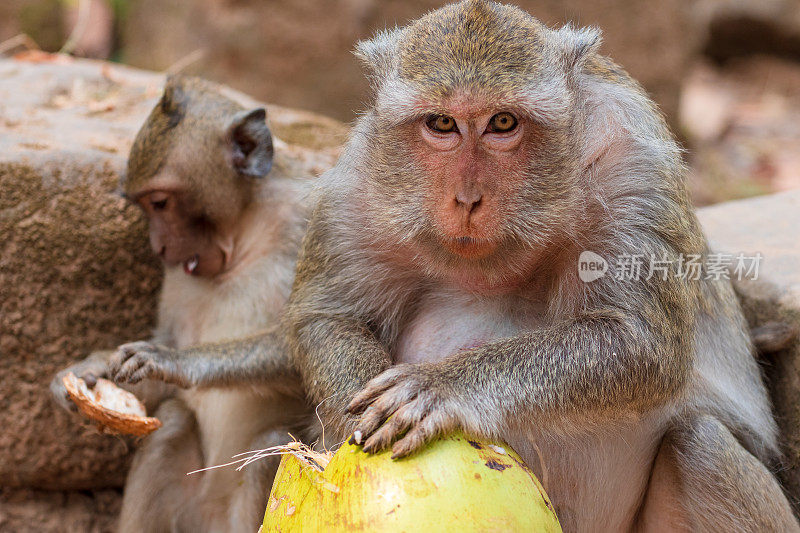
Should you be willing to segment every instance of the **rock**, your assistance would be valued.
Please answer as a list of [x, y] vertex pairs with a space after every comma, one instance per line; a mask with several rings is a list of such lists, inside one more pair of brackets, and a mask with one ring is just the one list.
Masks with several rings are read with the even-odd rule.
[[[443, 4], [440, 0], [419, 0], [384, 2], [373, 0], [332, 0], [322, 8], [318, 2], [310, 0], [278, 0], [270, 2], [255, 0], [174, 0], [168, 3], [157, 0], [140, 0], [131, 4], [122, 26], [121, 48], [123, 61], [140, 67], [163, 70], [203, 50], [204, 56], [192, 66], [194, 71], [270, 101], [314, 110], [345, 120], [351, 120], [367, 98], [368, 84], [358, 63], [351, 52], [356, 42], [381, 29], [402, 25]], [[518, 0], [513, 2], [551, 25], [561, 25], [569, 21], [579, 25], [596, 25], [604, 31], [603, 52], [613, 57], [648, 89], [673, 123], [677, 110], [680, 82], [699, 46], [700, 31], [690, 20], [690, 0], [666, 0], [659, 2], [639, 2], [628, 0]]]
[[121, 503], [121, 490], [110, 489], [94, 491], [47, 491], [24, 489], [11, 490], [0, 488], [0, 531], [9, 532], [77, 532], [112, 533], [116, 531], [115, 526]]
[[[153, 325], [155, 300], [160, 280], [160, 267], [149, 250], [145, 223], [138, 210], [124, 201], [116, 191], [133, 136], [160, 95], [163, 76], [105, 63], [30, 52], [12, 60], [0, 60], [0, 296], [0, 455], [0, 486], [6, 489], [97, 490], [122, 486], [134, 441], [102, 434], [56, 407], [49, 397], [48, 383], [56, 371], [98, 349], [108, 349], [126, 341], [147, 338]], [[312, 176], [332, 165], [347, 128], [335, 121], [306, 112], [269, 107], [270, 118], [276, 138], [276, 164], [282, 164], [298, 175]], [[249, 106], [262, 105], [237, 92], [223, 89]], [[0, 530], [4, 530], [9, 513], [0, 506]], [[0, 501], [16, 500], [5, 492]]]
[[698, 20], [698, 26], [702, 31], [700, 38], [704, 53], [715, 60], [722, 62], [738, 56], [757, 54], [768, 54], [796, 60], [800, 57], [800, 0], [761, 0], [757, 2], [750, 2], [738, 0], [701, 0], [693, 4], [694, 18]]
[[[713, 250], [722, 252], [754, 254], [760, 252], [763, 256], [757, 279], [733, 280], [751, 327], [776, 321], [798, 328], [800, 324], [800, 238], [797, 233], [800, 226], [800, 190], [721, 204], [701, 209], [698, 213]], [[791, 344], [779, 352], [770, 355], [764, 365], [764, 369], [782, 436], [782, 443], [786, 457], [786, 467], [778, 473], [798, 512], [800, 499], [800, 342], [796, 338]]]
[[800, 185], [800, 93], [800, 63], [769, 56], [750, 56], [728, 61], [724, 67], [707, 62], [698, 62], [684, 81], [681, 99], [680, 119], [681, 131], [691, 146], [688, 156], [690, 167], [689, 185], [694, 205], [707, 205], [769, 193], [797, 189]]
[[[0, 63], [0, 99], [2, 106], [0, 129], [0, 234], [0, 392], [4, 408], [0, 413], [0, 485], [48, 488], [88, 488], [94, 486], [118, 486], [123, 482], [130, 444], [122, 439], [104, 437], [55, 409], [48, 395], [47, 384], [57, 370], [95, 349], [112, 346], [130, 338], [146, 337], [152, 324], [154, 299], [158, 286], [159, 268], [148, 252], [143, 221], [114, 191], [125, 160], [126, 143], [135, 133], [140, 116], [130, 106], [111, 112], [90, 112], [89, 104], [109, 96], [121, 86], [99, 75], [100, 67], [74, 64], [33, 64], [6, 60]], [[128, 94], [141, 102], [147, 98], [141, 89]], [[158, 89], [154, 78], [152, 93]]]
[[64, 23], [65, 3], [60, 0], [3, 0], [0, 4], [0, 43], [24, 33], [38, 46], [46, 50], [58, 50], [64, 43], [67, 37]]

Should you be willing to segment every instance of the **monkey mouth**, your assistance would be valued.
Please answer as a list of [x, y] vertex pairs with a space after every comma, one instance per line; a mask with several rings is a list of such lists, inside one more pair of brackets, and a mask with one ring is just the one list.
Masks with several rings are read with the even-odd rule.
[[493, 252], [496, 248], [496, 243], [489, 239], [485, 239], [465, 236], [446, 239], [444, 244], [453, 253], [462, 257], [470, 259], [479, 259], [487, 256]]
[[183, 265], [184, 272], [189, 275], [194, 275], [197, 268], [199, 264], [199, 256], [200, 255], [196, 254], [184, 262]]

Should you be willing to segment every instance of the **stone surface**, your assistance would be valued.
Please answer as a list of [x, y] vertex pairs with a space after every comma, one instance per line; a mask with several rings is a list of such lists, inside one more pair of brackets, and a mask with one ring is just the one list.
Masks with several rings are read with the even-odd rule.
[[800, 56], [800, 0], [764, 0], [754, 1], [732, 0], [698, 0], [691, 6], [695, 17], [699, 22], [704, 53], [715, 60], [722, 62], [738, 56], [754, 54], [769, 54], [797, 60]]
[[698, 62], [684, 81], [680, 109], [681, 132], [689, 144], [688, 158], [690, 165], [690, 189], [694, 205], [706, 205], [768, 193], [798, 189], [800, 183], [800, 63], [768, 56], [752, 56], [731, 60], [723, 67], [706, 62]]
[[[699, 217], [714, 250], [729, 253], [743, 252], [749, 255], [760, 252], [763, 256], [757, 280], [733, 280], [749, 322], [753, 327], [771, 321], [779, 321], [800, 327], [800, 190], [717, 205], [699, 210]], [[795, 340], [793, 344], [780, 352], [770, 355], [763, 365], [781, 432], [787, 466], [779, 474], [795, 505], [796, 511], [800, 512], [800, 400], [800, 340]]]
[[0, 488], [0, 531], [12, 533], [44, 533], [48, 532], [101, 533], [114, 533], [121, 502], [121, 492], [118, 488], [94, 491], [48, 491], [24, 489], [8, 489]]
[[[18, 530], [10, 526], [24, 511], [18, 504], [26, 499], [13, 490], [100, 490], [122, 486], [134, 441], [104, 434], [55, 407], [49, 396], [48, 383], [56, 371], [97, 349], [110, 349], [122, 342], [148, 337], [154, 320], [154, 307], [161, 272], [148, 247], [145, 223], [137, 209], [126, 204], [116, 191], [133, 136], [160, 95], [163, 76], [104, 63], [33, 53], [0, 63], [0, 300], [0, 448], [0, 530]], [[312, 176], [332, 165], [347, 128], [335, 121], [305, 112], [269, 106], [270, 119], [276, 138], [276, 164], [298, 175]], [[38, 504], [32, 503], [26, 508], [43, 510], [66, 505], [77, 524], [84, 524], [81, 512], [111, 507], [88, 492], [83, 499], [74, 495], [46, 492], [49, 496]], [[61, 530], [103, 530], [102, 520], [84, 526]], [[260, 105], [242, 94], [223, 89], [248, 106]]]

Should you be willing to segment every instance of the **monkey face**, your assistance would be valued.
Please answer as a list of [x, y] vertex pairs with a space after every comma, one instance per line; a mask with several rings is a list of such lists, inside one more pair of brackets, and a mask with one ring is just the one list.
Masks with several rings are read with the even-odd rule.
[[236, 231], [242, 227], [242, 217], [253, 200], [258, 184], [270, 172], [273, 156], [272, 135], [266, 123], [266, 111], [263, 107], [247, 110], [220, 93], [212, 84], [196, 78], [171, 77], [168, 81], [162, 98], [152, 111], [137, 135], [129, 156], [127, 173], [123, 183], [126, 196], [143, 209], [150, 222], [150, 239], [153, 250], [170, 266], [183, 265], [186, 274], [211, 278], [225, 272], [236, 260], [232, 258]]
[[430, 114], [416, 124], [420, 140], [419, 161], [429, 179], [430, 189], [426, 197], [426, 207], [443, 246], [457, 256], [475, 259], [486, 257], [496, 250], [502, 239], [503, 200], [517, 193], [523, 178], [524, 170], [519, 154], [526, 130], [526, 122], [510, 110], [473, 112], [462, 107], [451, 113]]
[[190, 275], [206, 277], [213, 277], [224, 271], [231, 253], [232, 242], [221, 233], [206, 215], [198, 212], [193, 201], [184, 193], [166, 190], [153, 190], [139, 196], [137, 202], [148, 217], [151, 248], [169, 266], [182, 265], [185, 272]]
[[187, 275], [211, 278], [217, 276], [225, 271], [231, 259], [235, 231], [242, 212], [250, 202], [252, 194], [252, 183], [237, 175], [222, 162], [212, 160], [208, 157], [195, 157], [188, 151], [188, 147], [180, 148], [169, 153], [161, 170], [146, 182], [141, 190], [130, 192], [127, 196], [142, 209], [148, 219], [151, 248], [169, 267], [182, 266]]
[[546, 27], [521, 10], [489, 2], [457, 3], [437, 11], [434, 23], [425, 18], [405, 28], [386, 33], [359, 45], [358, 54], [371, 70], [376, 104], [360, 122], [354, 139], [366, 140], [364, 157], [353, 167], [366, 184], [366, 197], [357, 204], [373, 224], [379, 224], [386, 241], [406, 246], [402, 252], [427, 273], [435, 272], [442, 277], [478, 280], [470, 285], [520, 280], [574, 239], [582, 201], [581, 177], [583, 136], [582, 94], [577, 89], [583, 62], [599, 41], [596, 33], [586, 32], [573, 39]]
[[561, 226], [556, 222], [571, 201], [570, 192], [575, 163], [560, 124], [547, 123], [534, 116], [512, 98], [504, 99], [464, 91], [444, 99], [424, 101], [420, 98], [417, 105], [427, 110], [397, 125], [388, 123], [384, 126], [392, 133], [381, 138], [391, 142], [377, 141], [369, 157], [382, 165], [369, 179], [377, 183], [378, 190], [370, 202], [376, 211], [371, 222], [395, 227], [396, 242], [408, 243], [426, 271], [437, 271], [462, 285], [476, 286], [521, 279], [530, 273], [535, 263], [555, 248], [556, 232]]

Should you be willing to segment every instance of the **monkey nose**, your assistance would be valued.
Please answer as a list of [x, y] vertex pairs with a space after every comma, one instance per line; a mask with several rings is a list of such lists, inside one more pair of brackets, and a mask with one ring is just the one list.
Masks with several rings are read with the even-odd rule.
[[463, 190], [456, 191], [455, 200], [457, 206], [464, 209], [469, 213], [475, 210], [479, 206], [483, 196], [478, 191], [472, 190], [467, 191]]

